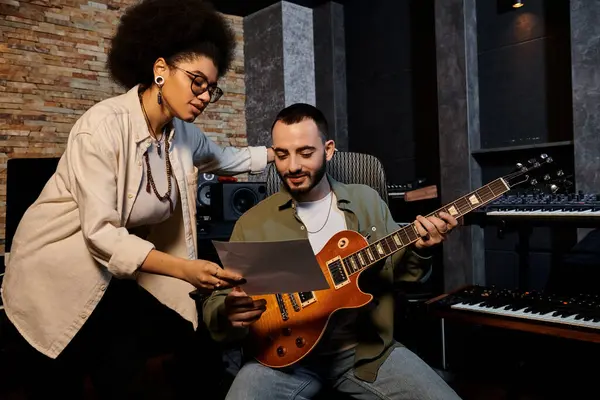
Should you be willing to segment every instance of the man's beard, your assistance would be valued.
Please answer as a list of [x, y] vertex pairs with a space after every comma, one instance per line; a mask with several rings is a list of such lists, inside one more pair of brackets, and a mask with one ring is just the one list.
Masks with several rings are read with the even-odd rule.
[[[298, 174], [298, 175], [287, 173], [283, 176], [279, 170], [276, 170], [285, 188], [293, 197], [299, 195], [305, 194], [309, 192], [316, 186], [320, 183], [326, 172], [327, 166], [326, 154], [324, 152], [323, 157], [322, 164], [318, 170], [313, 174], [307, 172]], [[307, 178], [310, 182], [307, 187], [297, 188], [291, 188], [287, 181], [288, 178], [299, 177], [301, 176], [307, 176]]]

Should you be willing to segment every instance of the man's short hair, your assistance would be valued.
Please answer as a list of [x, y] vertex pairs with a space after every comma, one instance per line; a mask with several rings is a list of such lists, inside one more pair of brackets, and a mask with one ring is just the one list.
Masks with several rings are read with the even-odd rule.
[[321, 111], [317, 108], [309, 104], [303, 103], [296, 103], [285, 108], [279, 112], [271, 128], [271, 134], [276, 123], [280, 121], [287, 125], [295, 124], [303, 121], [307, 119], [314, 121], [317, 127], [324, 143], [329, 139], [329, 132], [327, 120]]

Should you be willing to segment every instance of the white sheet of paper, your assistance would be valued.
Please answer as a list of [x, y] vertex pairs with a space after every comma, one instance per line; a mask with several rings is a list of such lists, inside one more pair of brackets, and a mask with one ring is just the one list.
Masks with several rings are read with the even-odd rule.
[[239, 273], [247, 282], [240, 287], [249, 295], [304, 292], [327, 289], [329, 286], [319, 266], [309, 241], [306, 239], [298, 240], [267, 242], [231, 242], [213, 241], [214, 246], [225, 269]]

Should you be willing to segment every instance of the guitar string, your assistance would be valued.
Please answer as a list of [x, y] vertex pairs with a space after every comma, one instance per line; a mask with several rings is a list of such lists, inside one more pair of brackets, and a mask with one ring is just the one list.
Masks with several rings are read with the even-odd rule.
[[[490, 186], [494, 183], [500, 183], [500, 181], [495, 181], [483, 186], [489, 190], [492, 195], [490, 199], [484, 200], [478, 192], [481, 188], [463, 196], [448, 205], [453, 204], [460, 200], [468, 197], [469, 195], [474, 194], [478, 195], [479, 199], [482, 200], [477, 207], [470, 207], [467, 202], [468, 209], [464, 213], [461, 206], [456, 206], [462, 216], [492, 201], [506, 192], [505, 187], [501, 188], [501, 194], [495, 196], [494, 191]], [[406, 247], [416, 241], [418, 237], [406, 244], [401, 240], [402, 246], [398, 247], [392, 237], [394, 234], [398, 234], [407, 228], [412, 228], [413, 232], [418, 235], [418, 231], [415, 230], [414, 223], [397, 230], [377, 241], [377, 243], [384, 243], [391, 250], [390, 242], [397, 248], [389, 253], [390, 255]], [[301, 305], [300, 297], [296, 298], [299, 293], [286, 293], [279, 297], [285, 307], [289, 305], [294, 312], [299, 312], [305, 310]], [[383, 256], [377, 260], [368, 263], [359, 270], [348, 274], [349, 277], [361, 271], [382, 260]], [[341, 263], [345, 270], [347, 268], [343, 261], [345, 259], [349, 259], [349, 257], [354, 256], [372, 245], [371, 244], [347, 256], [342, 259]], [[296, 311], [293, 306], [294, 301], [298, 303], [301, 307], [299, 311]], [[434, 214], [447, 208], [446, 206], [430, 214]], [[329, 213], [327, 218], [324, 225], [326, 224], [329, 217]], [[408, 239], [411, 237], [405, 232]], [[323, 226], [319, 231], [325, 227]], [[290, 297], [293, 296], [294, 300]]]
[[[380, 239], [375, 243], [384, 243], [390, 250], [392, 249], [391, 242], [397, 248], [391, 251], [390, 253], [386, 258], [396, 252], [401, 250], [418, 240], [418, 237], [406, 244], [401, 240], [403, 244], [399, 247], [393, 240], [392, 236], [408, 228], [412, 228], [414, 233], [418, 235], [418, 233], [415, 229], [414, 224], [410, 224], [410, 225], [403, 227]], [[284, 306], [288, 309], [288, 307], [296, 313], [298, 313], [304, 310], [297, 292], [292, 293], [286, 293], [279, 297]], [[341, 264], [347, 272], [348, 278], [362, 271], [385, 258], [374, 252], [380, 258], [363, 266], [359, 270], [348, 273], [347, 268], [343, 261], [343, 260], [355, 255], [374, 244], [370, 244], [362, 249], [341, 259]], [[461, 209], [461, 214], [464, 215], [494, 200], [495, 197], [500, 197], [493, 194], [493, 190], [491, 190], [492, 194], [492, 198], [485, 200], [481, 197], [481, 203], [478, 207], [472, 208], [463, 213]], [[296, 302], [301, 307], [298, 311], [294, 309], [294, 304], [290, 296], [293, 296]], [[468, 194], [456, 200], [458, 201], [468, 196]], [[410, 238], [406, 232], [405, 234], [409, 240]], [[443, 208], [432, 213], [439, 212]]]
[[[378, 240], [376, 243], [384, 243], [390, 250], [392, 249], [391, 242], [397, 248], [391, 251], [385, 258], [417, 241], [418, 239], [418, 232], [415, 228], [413, 223], [409, 225], [401, 228]], [[490, 187], [495, 183], [500, 183], [500, 180], [495, 180], [478, 189], [461, 197], [448, 205], [453, 204], [460, 200], [465, 198], [472, 194], [477, 194], [480, 200], [480, 204], [476, 207], [472, 208], [469, 206], [470, 210], [463, 212], [461, 206], [456, 206], [463, 216], [472, 211], [488, 203], [501, 195], [495, 195], [494, 190]], [[355, 256], [375, 243], [367, 245], [362, 249], [348, 255], [339, 261], [346, 271], [348, 278], [384, 259], [379, 253], [375, 252], [373, 253], [379, 258], [371, 262], [370, 260], [365, 266], [359, 264], [361, 268], [357, 271], [348, 272], [344, 260], [348, 259], [352, 256]], [[417, 238], [406, 244], [401, 239], [402, 245], [399, 248], [393, 239], [392, 236], [406, 230], [408, 228], [412, 228], [413, 232], [417, 235]], [[490, 191], [492, 195], [490, 199], [484, 199], [482, 195], [476, 192], [486, 187]], [[282, 297], [284, 304], [287, 303], [293, 307], [292, 300], [288, 295], [296, 295], [296, 293], [288, 293]], [[329, 218], [329, 212], [325, 223], [318, 231], [312, 232], [306, 231], [310, 233], [316, 233], [323, 229]], [[443, 207], [431, 213], [431, 215], [443, 210], [448, 207]], [[330, 203], [329, 211], [331, 210], [333, 196], [332, 195]], [[411, 237], [405, 232], [408, 239]]]
[[[502, 193], [498, 195], [495, 195], [491, 187], [493, 184], [502, 182], [498, 179], [497, 179], [487, 184], [476, 190], [461, 197], [453, 202], [448, 204], [448, 206], [457, 202], [462, 199], [465, 199], [471, 195], [476, 194], [480, 200], [480, 204], [476, 207], [469, 207], [470, 209], [463, 213], [461, 209], [462, 216], [492, 201], [507, 191], [504, 186], [501, 188]], [[415, 228], [413, 223], [409, 225], [401, 228], [377, 241], [381, 243], [385, 241], [386, 245], [391, 248], [388, 243], [389, 238], [393, 242], [392, 236], [408, 228], [412, 228], [413, 231], [418, 237], [406, 244], [402, 241], [403, 245], [390, 253], [386, 258], [392, 254], [404, 248], [417, 241], [419, 237], [418, 232]], [[348, 273], [349, 277], [354, 275], [382, 260], [383, 256], [372, 262], [370, 261], [359, 270]], [[492, 192], [492, 197], [486, 200], [477, 192], [485, 187]], [[342, 260], [355, 256], [373, 244], [365, 247], [364, 248], [346, 256]], [[428, 215], [432, 215], [449, 207], [442, 207]], [[342, 265], [347, 268], [344, 262], [342, 261]], [[406, 232], [406, 236], [410, 239], [410, 237]]]

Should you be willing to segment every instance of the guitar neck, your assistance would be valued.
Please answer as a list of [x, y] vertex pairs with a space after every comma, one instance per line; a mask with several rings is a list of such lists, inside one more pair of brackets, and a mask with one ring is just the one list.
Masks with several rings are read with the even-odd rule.
[[[342, 259], [343, 263], [350, 274], [358, 272], [399, 251], [410, 245], [418, 240], [420, 236], [413, 222], [401, 228], [381, 239]], [[459, 218], [480, 207], [496, 199], [511, 189], [503, 178], [499, 178], [486, 185], [444, 206], [428, 215], [439, 217], [439, 212], [444, 212], [451, 215], [455, 218]]]

